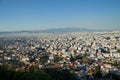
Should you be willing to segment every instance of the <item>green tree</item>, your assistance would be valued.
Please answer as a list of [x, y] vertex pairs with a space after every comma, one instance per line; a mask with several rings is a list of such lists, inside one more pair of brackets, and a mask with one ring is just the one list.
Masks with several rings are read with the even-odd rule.
[[85, 63], [89, 63], [89, 60], [85, 57], [82, 58], [82, 63], [87, 64]]
[[120, 53], [120, 49], [116, 49], [118, 50], [115, 52]]
[[40, 64], [43, 64], [47, 62], [49, 58], [48, 54], [44, 53], [46, 54], [42, 54], [40, 58]]
[[99, 65], [95, 67], [95, 71], [94, 74], [95, 72], [95, 77], [100, 78], [102, 75], [101, 71], [101, 67]]
[[113, 61], [112, 66], [118, 66], [119, 65], [117, 61], [115, 61], [117, 60]]
[[70, 61], [73, 62], [75, 61], [75, 59], [71, 53], [70, 57]]

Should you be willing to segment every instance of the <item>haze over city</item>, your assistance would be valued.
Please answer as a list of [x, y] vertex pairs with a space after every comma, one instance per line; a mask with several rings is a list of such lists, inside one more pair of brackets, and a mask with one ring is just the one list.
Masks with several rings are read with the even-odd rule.
[[120, 0], [0, 0], [0, 80], [120, 80]]
[[0, 31], [12, 31], [31, 30], [42, 30], [58, 28], [83, 28], [87, 29], [104, 30], [120, 30], [120, 0], [0, 0]]

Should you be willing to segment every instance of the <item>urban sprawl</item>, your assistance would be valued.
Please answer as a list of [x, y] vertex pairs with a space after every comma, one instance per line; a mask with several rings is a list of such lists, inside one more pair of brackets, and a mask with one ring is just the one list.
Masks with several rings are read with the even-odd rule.
[[[61, 33], [20, 33], [8, 34], [4, 34], [0, 35], [0, 65], [8, 65], [8, 66], [12, 65], [15, 71], [20, 70], [24, 70], [26, 73], [32, 67], [30, 66], [35, 66], [40, 70], [47, 68], [65, 69], [72, 70], [77, 78], [79, 79], [77, 80], [94, 80], [96, 76], [95, 74], [96, 70], [96, 68], [100, 69], [101, 73], [101, 77], [98, 78], [106, 78], [106, 80], [113, 80], [115, 76], [119, 78], [120, 80], [120, 32], [118, 31], [112, 31], [110, 32], [81, 32]], [[109, 74], [109, 76], [105, 75]]]

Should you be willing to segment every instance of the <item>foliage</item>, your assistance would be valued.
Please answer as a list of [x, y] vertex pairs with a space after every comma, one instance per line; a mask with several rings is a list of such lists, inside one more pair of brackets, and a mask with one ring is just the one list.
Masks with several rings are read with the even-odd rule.
[[115, 52], [120, 53], [120, 49], [116, 49], [118, 50]]
[[118, 66], [119, 65], [117, 61], [116, 60], [111, 63], [113, 67], [114, 66]]
[[85, 57], [82, 58], [82, 63], [87, 64], [85, 63], [89, 63], [89, 60]]
[[70, 57], [70, 61], [73, 62], [75, 61], [75, 59], [71, 53]]
[[39, 71], [36, 67], [37, 66], [34, 67], [33, 65], [32, 68], [33, 68], [32, 71], [28, 71], [20, 70], [16, 71], [6, 68], [8, 67], [0, 66], [0, 80], [77, 80], [74, 75], [74, 72], [66, 69], [62, 69], [50, 68], [46, 68], [42, 70]]
[[42, 54], [40, 58], [40, 63], [43, 64], [47, 62], [49, 58], [48, 54]]
[[62, 60], [62, 58], [58, 57], [56, 58], [54, 58], [54, 62], [58, 62]]
[[101, 67], [99, 65], [95, 67], [95, 72], [94, 72], [96, 77], [99, 78], [102, 76], [101, 69]]

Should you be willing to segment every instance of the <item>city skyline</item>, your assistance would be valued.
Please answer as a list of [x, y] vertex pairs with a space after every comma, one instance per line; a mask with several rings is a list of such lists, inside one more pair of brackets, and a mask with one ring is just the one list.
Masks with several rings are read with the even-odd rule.
[[76, 28], [95, 29], [99, 30], [99, 29], [103, 30], [105, 29], [112, 30], [120, 30], [120, 4], [119, 6], [120, 1], [118, 0], [18, 0], [0, 0], [0, 11], [1, 9], [0, 16], [0, 31], [11, 31], [30, 30], [40, 30], [58, 28], [71, 28], [75, 27]]

